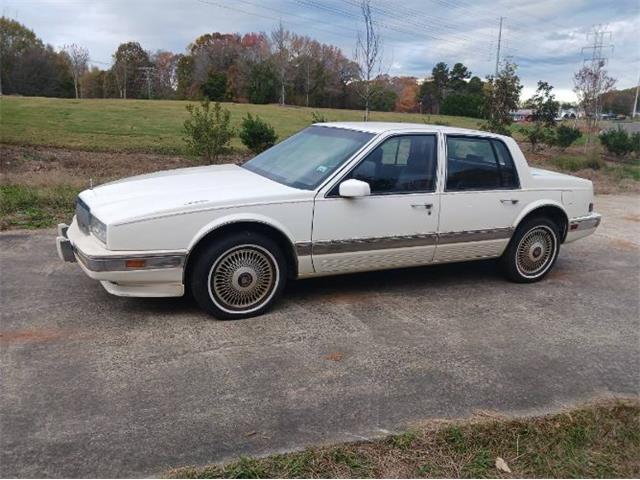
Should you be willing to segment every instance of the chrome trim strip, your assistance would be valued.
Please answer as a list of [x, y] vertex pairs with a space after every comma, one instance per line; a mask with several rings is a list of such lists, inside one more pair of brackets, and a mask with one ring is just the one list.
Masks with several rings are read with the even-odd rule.
[[295, 247], [296, 253], [298, 257], [309, 256], [312, 254], [312, 242], [296, 242]]
[[601, 214], [594, 213], [586, 216], [573, 218], [569, 222], [569, 232], [581, 231], [582, 230], [593, 229], [598, 227], [601, 221]]
[[377, 250], [397, 248], [405, 248], [435, 245], [437, 242], [437, 234], [417, 234], [415, 235], [364, 238], [314, 242], [312, 248], [313, 254], [316, 255], [357, 252], [362, 251]]
[[439, 240], [438, 244], [449, 244], [492, 240], [505, 239], [510, 238], [514, 230], [511, 226], [502, 228], [479, 230], [452, 232], [443, 233], [439, 234]]
[[[159, 255], [135, 255], [116, 257], [93, 257], [85, 254], [76, 248], [74, 248], [74, 252], [81, 263], [89, 270], [95, 272], [104, 272], [127, 271], [146, 270], [172, 268], [179, 268], [184, 266], [186, 255], [175, 253]], [[126, 260], [145, 260], [146, 264], [144, 267], [126, 267]]]
[[455, 232], [439, 234], [420, 234], [401, 236], [377, 237], [312, 242], [303, 242], [296, 244], [296, 249], [300, 257], [302, 251], [309, 256], [309, 247], [314, 255], [336, 254], [399, 248], [405, 248], [440, 245], [490, 240], [509, 239], [515, 229], [511, 227], [492, 229]]

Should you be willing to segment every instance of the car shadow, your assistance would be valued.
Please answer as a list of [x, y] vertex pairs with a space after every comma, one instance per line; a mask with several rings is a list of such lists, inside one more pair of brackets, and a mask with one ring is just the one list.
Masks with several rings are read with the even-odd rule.
[[[498, 269], [495, 260], [480, 260], [471, 262], [393, 269], [369, 272], [352, 273], [290, 281], [287, 285], [284, 296], [287, 302], [321, 301], [339, 295], [351, 294], [356, 295], [368, 292], [393, 293], [424, 288], [435, 285], [439, 287], [464, 283], [491, 282], [505, 282]], [[185, 314], [210, 318], [198, 308], [191, 296], [187, 294], [183, 297], [175, 298], [131, 298], [123, 299], [122, 307], [130, 312], [144, 312], [159, 315]], [[274, 307], [283, 308], [281, 304]]]

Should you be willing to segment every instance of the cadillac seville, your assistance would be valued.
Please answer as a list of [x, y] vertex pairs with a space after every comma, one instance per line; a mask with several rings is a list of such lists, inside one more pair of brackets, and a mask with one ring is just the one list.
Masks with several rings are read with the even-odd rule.
[[228, 164], [179, 169], [132, 177], [84, 190], [77, 198], [76, 213], [70, 225], [58, 225], [57, 249], [61, 260], [77, 262], [84, 272], [114, 295], [140, 297], [175, 297], [190, 292], [200, 307], [217, 318], [230, 319], [259, 315], [271, 307], [282, 293], [287, 281], [315, 276], [495, 258], [509, 280], [524, 283], [540, 281], [553, 267], [562, 245], [592, 234], [600, 223], [600, 215], [594, 212], [592, 183], [584, 179], [530, 167], [514, 139], [481, 131], [416, 124], [339, 122], [315, 124], [281, 142], [240, 166]]

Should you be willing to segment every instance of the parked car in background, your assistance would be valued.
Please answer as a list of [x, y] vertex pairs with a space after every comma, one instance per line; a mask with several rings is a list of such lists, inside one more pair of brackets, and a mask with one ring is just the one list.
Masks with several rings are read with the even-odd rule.
[[76, 214], [70, 226], [60, 224], [56, 247], [62, 260], [76, 261], [88, 276], [101, 282], [108, 292], [121, 296], [158, 297], [182, 296], [187, 289], [204, 310], [219, 318], [232, 319], [261, 314], [271, 307], [283, 291], [286, 280], [382, 269], [496, 258], [509, 280], [525, 283], [539, 281], [554, 267], [561, 245], [594, 233], [601, 216], [594, 212], [592, 183], [588, 180], [529, 167], [514, 139], [486, 132], [429, 125], [347, 122], [316, 124], [279, 143], [243, 165], [217, 165], [167, 171], [125, 179], [83, 191], [78, 197]]

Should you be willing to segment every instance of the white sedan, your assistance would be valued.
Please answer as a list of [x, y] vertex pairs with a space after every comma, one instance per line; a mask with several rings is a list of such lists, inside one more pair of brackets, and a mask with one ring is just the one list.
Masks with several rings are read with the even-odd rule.
[[60, 224], [56, 248], [64, 261], [78, 261], [83, 271], [114, 295], [141, 297], [182, 296], [187, 289], [205, 311], [225, 320], [263, 314], [280, 296], [288, 279], [491, 258], [498, 258], [507, 278], [517, 282], [532, 282], [542, 279], [554, 265], [561, 245], [593, 233], [601, 221], [593, 209], [593, 187], [589, 180], [529, 167], [514, 139], [480, 131], [417, 124], [341, 123], [314, 124], [241, 165], [219, 165], [180, 169], [133, 177], [83, 191], [77, 199], [76, 214], [70, 226]]

